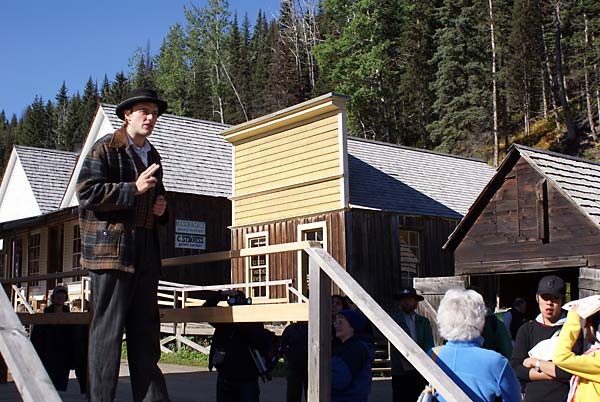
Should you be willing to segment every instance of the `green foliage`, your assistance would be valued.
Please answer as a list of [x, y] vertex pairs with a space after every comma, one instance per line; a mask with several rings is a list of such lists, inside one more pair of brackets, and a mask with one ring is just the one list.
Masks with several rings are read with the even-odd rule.
[[[0, 158], [5, 162], [13, 143], [73, 150], [80, 149], [99, 102], [118, 104], [133, 87], [154, 87], [169, 104], [169, 113], [196, 118], [235, 124], [265, 115], [332, 90], [352, 97], [347, 115], [350, 134], [407, 145], [478, 157], [491, 156], [492, 104], [492, 79], [496, 78], [497, 90], [498, 127], [506, 147], [514, 141], [559, 148], [566, 129], [566, 115], [558, 101], [558, 76], [555, 3], [530, 0], [324, 0], [317, 2], [281, 0], [278, 18], [272, 19], [260, 10], [253, 25], [246, 14], [239, 24], [237, 14], [231, 15], [226, 0], [208, 0], [203, 8], [192, 4], [184, 8], [185, 21], [172, 25], [156, 55], [151, 54], [149, 46], [134, 50], [128, 72], [118, 72], [111, 80], [105, 75], [100, 87], [90, 78], [83, 89], [68, 92], [64, 83], [51, 103], [37, 97], [21, 116], [0, 116]], [[590, 123], [598, 127], [598, 92], [600, 77], [600, 3], [593, 0], [562, 0], [560, 4], [560, 39], [566, 94], [578, 132], [576, 142], [591, 150]], [[493, 13], [497, 73], [492, 76], [490, 3]], [[522, 134], [524, 120], [532, 121], [529, 136]], [[558, 129], [553, 119], [558, 115]]]

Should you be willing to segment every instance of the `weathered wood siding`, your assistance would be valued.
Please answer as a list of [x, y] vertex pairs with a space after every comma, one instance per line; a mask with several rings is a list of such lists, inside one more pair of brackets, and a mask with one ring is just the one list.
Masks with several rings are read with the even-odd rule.
[[341, 184], [339, 176], [343, 171], [340, 165], [340, 153], [338, 123], [338, 112], [334, 111], [308, 120], [268, 132], [239, 143], [235, 144], [234, 160], [234, 224], [238, 226], [333, 210], [340, 208]]
[[441, 218], [421, 216], [407, 216], [391, 213], [353, 209], [347, 214], [348, 250], [348, 272], [386, 309], [394, 309], [397, 303], [394, 298], [401, 288], [401, 272], [400, 229], [418, 231], [421, 243], [420, 252], [420, 265], [417, 277], [450, 276], [454, 274], [452, 254], [442, 250], [442, 246], [457, 224], [456, 220]]
[[[600, 232], [583, 213], [549, 182], [547, 184], [547, 210], [541, 214], [539, 184], [543, 177], [530, 165], [524, 159], [520, 158], [455, 251], [455, 265], [457, 274], [469, 274], [516, 271], [529, 271], [571, 267], [576, 268], [588, 265], [595, 265], [600, 253]], [[546, 225], [546, 235], [540, 229]]]
[[[232, 237], [231, 250], [238, 250], [246, 247], [245, 242], [245, 236], [252, 233], [263, 232], [268, 232], [269, 245], [281, 244], [299, 241], [298, 236], [298, 225], [326, 221], [327, 231], [327, 250], [344, 268], [346, 264], [346, 255], [344, 211], [335, 212], [258, 225], [240, 227], [232, 229]], [[293, 281], [292, 286], [298, 289], [298, 253], [294, 252], [271, 254], [268, 261], [269, 267], [269, 281], [290, 279]], [[246, 272], [246, 259], [234, 259], [232, 263], [232, 283], [247, 283]], [[287, 297], [284, 286], [272, 286], [270, 296], [272, 298], [282, 298]]]
[[[161, 257], [166, 258], [229, 250], [231, 245], [229, 226], [231, 222], [231, 204], [228, 199], [222, 198], [176, 193], [167, 193], [169, 217], [168, 223], [159, 227], [159, 239], [161, 247]], [[230, 283], [230, 261], [219, 262], [164, 268], [162, 279], [181, 283], [203, 285], [210, 285]], [[188, 220], [206, 222], [206, 250], [199, 250], [179, 248], [175, 248], [175, 220]]]

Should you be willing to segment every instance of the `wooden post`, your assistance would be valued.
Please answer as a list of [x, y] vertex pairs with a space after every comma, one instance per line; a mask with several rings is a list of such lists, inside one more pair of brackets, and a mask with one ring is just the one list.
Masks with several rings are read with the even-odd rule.
[[4, 358], [24, 402], [62, 402], [57, 392], [25, 332], [21, 323], [13, 310], [10, 302], [4, 290], [0, 286], [0, 353]]
[[[179, 337], [180, 339], [179, 323], [174, 321], [173, 326], [173, 331], [176, 338], [175, 337], [176, 343], [176, 349], [178, 352], [181, 351], [181, 343]], [[177, 308], [178, 304], [178, 294], [177, 290], [173, 290], [173, 308]]]
[[308, 340], [309, 344], [308, 377], [308, 394], [307, 402], [330, 402], [331, 398], [331, 295], [331, 279], [321, 270], [319, 265], [313, 258], [309, 258], [309, 326]]
[[[322, 275], [326, 274], [356, 304], [372, 323], [376, 323], [379, 330], [402, 354], [444, 397], [449, 402], [466, 402], [471, 400], [464, 392], [398, 325], [335, 259], [324, 250], [320, 248], [309, 247], [305, 249], [312, 264], [313, 258], [320, 266]], [[310, 330], [313, 321], [312, 306], [309, 304], [309, 398], [310, 398], [311, 380], [316, 373], [315, 369], [311, 372], [312, 357], [310, 353], [313, 346]], [[313, 289], [313, 275], [311, 270], [311, 289]], [[331, 341], [322, 343], [321, 348], [325, 346]], [[319, 401], [319, 399], [310, 399], [307, 402]], [[330, 373], [326, 371], [327, 379], [329, 380]], [[320, 319], [324, 321], [325, 317], [321, 315]], [[310, 304], [313, 296], [311, 290], [311, 297]], [[321, 397], [325, 397], [322, 392]], [[329, 402], [329, 398], [325, 400]]]

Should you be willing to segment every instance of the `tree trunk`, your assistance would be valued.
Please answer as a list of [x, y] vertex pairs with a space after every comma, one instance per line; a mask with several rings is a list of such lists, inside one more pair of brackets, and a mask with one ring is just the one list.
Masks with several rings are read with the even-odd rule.
[[587, 16], [584, 12], [584, 53], [583, 51], [584, 72], [585, 94], [588, 119], [594, 142], [598, 141], [597, 140], [597, 133], [595, 127], [591, 102], [591, 95], [589, 81], [587, 54], [589, 47], [588, 25]]
[[548, 115], [548, 103], [546, 89], [546, 85], [545, 74], [543, 68], [540, 70], [541, 80], [542, 97], [543, 115], [544, 119], [547, 119]]
[[498, 128], [497, 96], [496, 67], [496, 51], [495, 47], [494, 24], [493, 4], [493, 0], [489, 0], [490, 31], [492, 55], [492, 95], [493, 117], [493, 147], [494, 151], [493, 162], [493, 166], [496, 167], [499, 165], [499, 151]]
[[542, 23], [542, 39], [544, 50], [544, 58], [549, 85], [550, 92], [549, 97], [551, 102], [556, 128], [560, 130], [560, 125], [555, 96], [554, 79], [551, 71], [549, 54], [547, 44], [545, 38], [544, 26]]
[[561, 41], [560, 3], [560, 0], [557, 0], [555, 6], [555, 36], [556, 58], [556, 78], [559, 91], [559, 97], [564, 114], [567, 127], [567, 135], [566, 139], [569, 143], [575, 141], [576, 137], [575, 129], [571, 118], [570, 109], [566, 96], [564, 81], [564, 74]]

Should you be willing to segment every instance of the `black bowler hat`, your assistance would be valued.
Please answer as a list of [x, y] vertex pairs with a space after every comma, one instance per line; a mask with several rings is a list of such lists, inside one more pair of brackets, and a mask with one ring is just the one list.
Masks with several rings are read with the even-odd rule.
[[167, 107], [167, 102], [158, 98], [158, 96], [156, 92], [150, 89], [139, 88], [133, 90], [127, 94], [126, 98], [116, 107], [116, 113], [118, 117], [122, 120], [124, 120], [124, 111], [129, 109], [137, 103], [146, 102], [155, 103], [158, 107], [158, 116], [162, 115], [166, 111]]
[[396, 299], [400, 299], [400, 300], [405, 297], [413, 297], [418, 301], [423, 301], [424, 297], [418, 294], [415, 289], [411, 287], [406, 287], [408, 288], [403, 288], [400, 292], [396, 297]]

